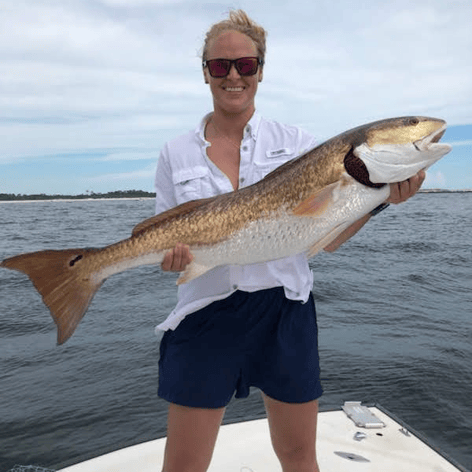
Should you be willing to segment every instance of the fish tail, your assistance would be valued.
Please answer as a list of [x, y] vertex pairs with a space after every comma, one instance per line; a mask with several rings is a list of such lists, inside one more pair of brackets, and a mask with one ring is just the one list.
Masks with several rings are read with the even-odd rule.
[[23, 272], [28, 276], [42, 297], [43, 301], [50, 311], [57, 328], [57, 344], [63, 344], [72, 335], [80, 321], [83, 317], [94, 295], [103, 282], [90, 271], [89, 264], [83, 264], [88, 253], [98, 251], [98, 249], [69, 249], [67, 250], [49, 250], [19, 255], [5, 260], [0, 263], [0, 267], [6, 268]]

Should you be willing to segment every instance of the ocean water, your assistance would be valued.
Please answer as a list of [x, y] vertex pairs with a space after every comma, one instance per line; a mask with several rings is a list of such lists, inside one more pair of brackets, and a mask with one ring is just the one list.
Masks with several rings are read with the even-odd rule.
[[[324, 395], [319, 402], [322, 409], [339, 408], [345, 400], [377, 401], [466, 467], [472, 470], [472, 193], [421, 194], [403, 205], [393, 206], [372, 220], [358, 235], [333, 254], [319, 254], [310, 263], [315, 275], [314, 293], [317, 305]], [[20, 273], [0, 269], [0, 471], [7, 471], [17, 464], [33, 464], [54, 469], [127, 445], [165, 435], [166, 403], [157, 397], [158, 340], [153, 329], [170, 312], [176, 300], [175, 275], [163, 274], [158, 267], [145, 267], [111, 277], [100, 290], [74, 335], [65, 345], [56, 346], [55, 324], [28, 279]], [[153, 213], [153, 200], [64, 201], [0, 203], [0, 260], [22, 252], [53, 248], [102, 246], [129, 236], [132, 226]], [[230, 422], [261, 416], [264, 411], [259, 392], [254, 389], [248, 399], [231, 401], [224, 420]]]

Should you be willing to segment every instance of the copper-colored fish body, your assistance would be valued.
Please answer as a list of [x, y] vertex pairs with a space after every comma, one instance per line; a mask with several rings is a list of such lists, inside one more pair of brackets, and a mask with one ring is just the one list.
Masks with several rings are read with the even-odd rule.
[[443, 120], [421, 117], [402, 117], [377, 122], [359, 127], [334, 137], [300, 157], [283, 165], [254, 185], [220, 196], [186, 203], [142, 222], [135, 227], [131, 237], [100, 249], [71, 249], [60, 251], [43, 251], [11, 257], [1, 262], [0, 267], [22, 271], [28, 275], [48, 306], [58, 329], [58, 344], [63, 343], [71, 336], [86, 311], [91, 300], [103, 281], [112, 275], [141, 265], [161, 263], [165, 253], [179, 242], [189, 245], [194, 258], [180, 278], [178, 283], [185, 283], [215, 267], [226, 264], [248, 264], [272, 260], [304, 252], [311, 256], [326, 246], [348, 226], [387, 199], [389, 194], [389, 183], [405, 180], [433, 163], [450, 151], [450, 146], [438, 143], [447, 126]]

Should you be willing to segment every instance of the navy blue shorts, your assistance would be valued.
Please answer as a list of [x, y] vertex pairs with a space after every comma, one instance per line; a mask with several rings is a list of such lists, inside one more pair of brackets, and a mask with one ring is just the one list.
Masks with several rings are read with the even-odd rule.
[[172, 403], [185, 406], [204, 408], [217, 408], [226, 406], [234, 394], [239, 398], [248, 397], [250, 385], [257, 387], [271, 398], [289, 403], [301, 403], [314, 400], [322, 395], [318, 352], [316, 312], [312, 294], [306, 304], [286, 299], [283, 288], [278, 287], [250, 293], [238, 291], [222, 301], [217, 301], [186, 317], [174, 331], [169, 330], [165, 332], [160, 348], [158, 395]]

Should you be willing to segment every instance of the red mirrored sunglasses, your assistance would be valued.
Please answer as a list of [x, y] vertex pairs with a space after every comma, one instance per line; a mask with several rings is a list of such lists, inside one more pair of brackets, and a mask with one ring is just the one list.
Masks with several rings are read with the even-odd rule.
[[259, 65], [263, 66], [263, 61], [257, 57], [242, 57], [234, 60], [221, 58], [203, 61], [203, 68], [208, 67], [210, 75], [214, 78], [225, 78], [229, 73], [233, 64], [240, 76], [251, 76], [257, 73]]

